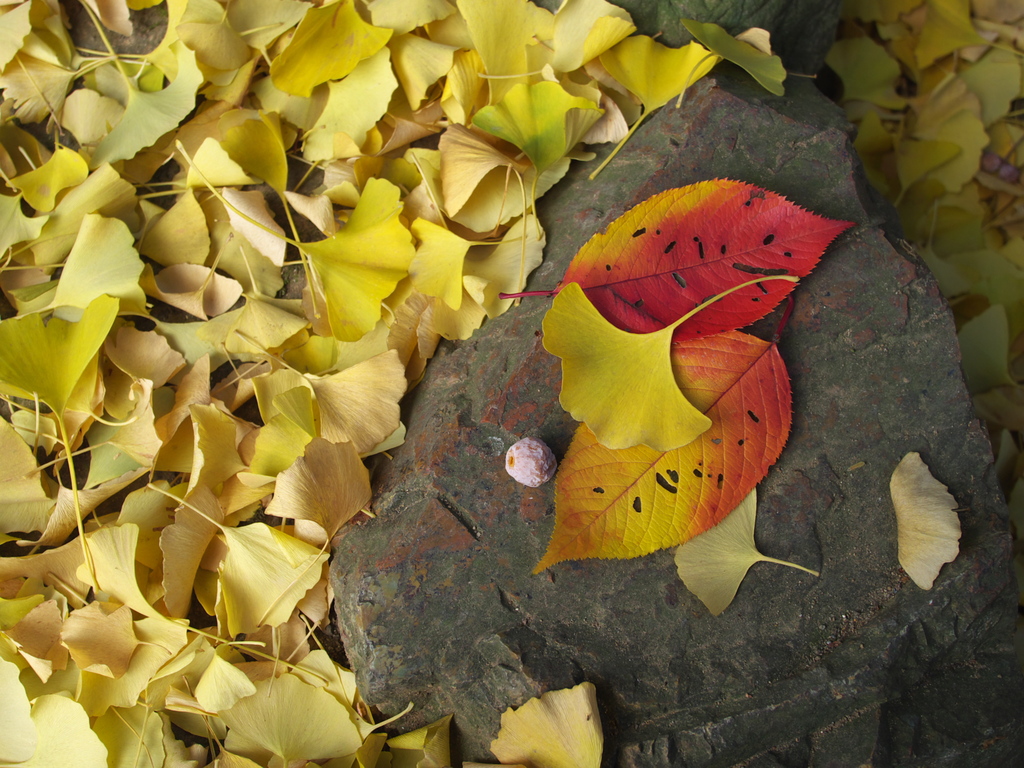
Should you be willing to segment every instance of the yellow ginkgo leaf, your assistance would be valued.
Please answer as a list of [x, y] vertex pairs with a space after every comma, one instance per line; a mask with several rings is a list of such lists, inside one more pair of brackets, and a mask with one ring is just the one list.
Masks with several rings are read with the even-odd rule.
[[5, 419], [0, 419], [0, 454], [5, 458], [0, 468], [0, 533], [41, 531], [45, 526], [48, 514], [55, 504], [48, 492], [48, 487], [31, 448], [17, 433], [12, 425]]
[[634, 334], [616, 328], [599, 313], [577, 283], [570, 283], [559, 292], [543, 321], [544, 347], [562, 360], [561, 405], [577, 420], [587, 423], [602, 445], [615, 449], [644, 444], [661, 451], [669, 451], [691, 442], [710, 427], [711, 421], [686, 399], [676, 382], [671, 362], [670, 347], [675, 324], [649, 334]]
[[200, 705], [208, 712], [218, 712], [229, 709], [241, 699], [256, 693], [256, 687], [240, 668], [224, 658], [226, 646], [219, 646], [195, 688], [195, 696]]
[[37, 748], [38, 739], [35, 725], [31, 717], [31, 707], [24, 688], [19, 679], [19, 668], [13, 663], [0, 657], [0, 720], [4, 725], [5, 734], [0, 743], [0, 762], [5, 764], [18, 763], [31, 759]]
[[485, 134], [459, 125], [451, 125], [440, 137], [440, 172], [445, 212], [452, 216], [457, 215], [487, 175], [497, 168], [504, 168], [506, 177], [514, 173], [522, 176], [530, 166], [526, 163], [518, 161], [496, 146], [494, 138], [488, 141]]
[[[729, 34], [720, 25], [687, 19], [681, 20], [687, 31], [707, 48], [714, 53], [744, 69], [764, 88], [775, 95], [784, 95], [783, 83], [786, 73], [779, 56], [770, 54], [751, 44]], [[764, 30], [759, 30], [765, 37], [769, 34]]]
[[288, 169], [283, 136], [279, 116], [275, 113], [259, 113], [259, 119], [248, 119], [225, 131], [221, 144], [232, 160], [248, 173], [262, 179], [279, 193], [284, 192], [287, 185]]
[[146, 232], [139, 245], [139, 252], [164, 266], [170, 266], [181, 263], [204, 264], [209, 253], [211, 242], [209, 229], [202, 208], [196, 199], [192, 190], [185, 190], [171, 208], [161, 215]]
[[547, 692], [538, 698], [531, 699], [517, 709], [508, 708], [501, 716], [501, 726], [497, 739], [491, 742], [490, 749], [503, 764], [518, 763], [541, 768], [600, 768], [603, 748], [603, 733], [597, 706], [596, 689], [592, 683], [584, 682], [572, 688]]
[[313, 87], [321, 83], [340, 80], [353, 71], [358, 63], [378, 52], [391, 37], [393, 31], [367, 24], [359, 14], [352, 0], [340, 0], [325, 6], [309, 8], [284, 51], [272, 61], [270, 72], [275, 86], [285, 92], [304, 97], [310, 96]]
[[170, 305], [203, 319], [222, 314], [232, 307], [242, 294], [242, 286], [238, 281], [220, 274], [211, 268], [198, 264], [176, 264], [163, 269], [155, 276], [147, 263], [139, 282], [146, 293]]
[[410, 264], [409, 270], [413, 286], [423, 294], [439, 298], [454, 310], [458, 310], [461, 304], [463, 292], [462, 280], [464, 259], [472, 243], [447, 229], [423, 219], [418, 219], [412, 223], [412, 232], [419, 242], [415, 257]]
[[188, 615], [196, 573], [208, 547], [224, 519], [224, 514], [212, 492], [204, 485], [189, 494], [188, 503], [181, 506], [175, 513], [174, 522], [162, 529], [159, 541], [163, 562], [163, 573], [164, 603], [170, 616], [183, 618]]
[[414, 110], [419, 109], [430, 88], [449, 72], [452, 66], [455, 47], [435, 42], [413, 34], [402, 34], [392, 38], [389, 44], [396, 73], [410, 107]]
[[139, 644], [135, 635], [131, 609], [126, 605], [95, 601], [82, 608], [72, 611], [64, 623], [61, 634], [63, 642], [69, 650], [72, 658], [80, 669], [113, 678], [119, 677], [127, 671], [130, 659]]
[[817, 576], [817, 572], [793, 563], [765, 556], [757, 549], [754, 539], [756, 516], [756, 491], [751, 491], [738, 506], [716, 526], [687, 541], [676, 549], [674, 557], [679, 576], [690, 591], [701, 600], [713, 615], [719, 615], [732, 601], [749, 568], [756, 562], [764, 561], [792, 567]]
[[353, 720], [353, 713], [327, 691], [304, 682], [294, 674], [286, 673], [278, 677], [260, 681], [255, 684], [256, 691], [253, 695], [242, 698], [231, 708], [219, 713], [229, 728], [225, 746], [228, 751], [257, 761], [261, 765], [299, 765], [308, 760], [322, 760], [354, 754], [361, 744], [362, 738]]
[[180, 43], [176, 45], [177, 75], [172, 83], [162, 90], [145, 93], [132, 83], [129, 87], [125, 111], [120, 122], [98, 143], [91, 159], [91, 167], [134, 157], [140, 150], [151, 145], [167, 132], [175, 128], [195, 107], [196, 92], [204, 80], [195, 60], [195, 54]]
[[89, 166], [80, 154], [66, 147], [58, 147], [50, 158], [42, 166], [10, 179], [11, 186], [21, 191], [26, 202], [38, 211], [49, 212], [53, 210], [57, 195], [66, 188], [78, 185], [89, 176]]
[[279, 267], [283, 265], [286, 251], [286, 239], [284, 231], [274, 219], [269, 209], [265, 196], [257, 190], [242, 191], [233, 189], [224, 189], [222, 194], [225, 201], [231, 226], [240, 234], [260, 253], [265, 256], [274, 264]]
[[559, 83], [543, 81], [532, 85], [520, 84], [511, 88], [498, 104], [481, 109], [473, 119], [473, 125], [501, 138], [522, 149], [541, 174], [569, 152], [602, 114], [596, 103], [584, 98], [570, 95]]
[[603, 0], [565, 0], [558, 9], [554, 19], [553, 57], [550, 65], [558, 72], [572, 72], [598, 56], [635, 31], [635, 27], [628, 12]]
[[131, 522], [120, 525], [101, 528], [88, 533], [88, 545], [92, 556], [95, 576], [95, 581], [87, 566], [80, 566], [78, 576], [130, 608], [146, 616], [163, 618], [142, 593], [136, 575], [136, 551], [139, 535], [139, 526]]
[[207, 137], [191, 157], [186, 180], [187, 188], [205, 187], [209, 185], [217, 187], [240, 186], [257, 183], [257, 180], [249, 176], [237, 162], [233, 160], [221, 143], [212, 137]]
[[354, 341], [373, 328], [382, 315], [381, 303], [407, 274], [409, 266], [415, 254], [411, 234], [398, 218], [402, 209], [398, 187], [382, 179], [370, 178], [346, 226], [332, 237], [313, 243], [303, 243], [302, 248], [307, 252], [329, 298], [328, 309], [331, 328], [335, 337], [347, 341]]
[[68, 256], [52, 302], [56, 316], [73, 320], [97, 298], [105, 294], [119, 299], [121, 312], [142, 315], [146, 313], [146, 298], [138, 282], [144, 266], [133, 244], [135, 239], [125, 223], [118, 219], [106, 218], [97, 214], [88, 214], [83, 218], [77, 239]]
[[102, 295], [87, 306], [78, 322], [70, 323], [54, 317], [45, 325], [41, 316], [37, 314], [0, 321], [0, 393], [31, 399], [37, 396], [59, 415], [63, 414], [78, 383], [89, 368], [112, 325], [118, 310], [118, 299]]
[[221, 532], [229, 550], [219, 568], [220, 591], [218, 595], [217, 613], [229, 635], [253, 632], [262, 625], [276, 626], [287, 621], [297, 603], [321, 577], [322, 566], [329, 554], [263, 523], [254, 523], [236, 528], [222, 528]]
[[22, 196], [0, 195], [0, 251], [6, 252], [10, 247], [24, 241], [38, 238], [41, 230], [47, 219], [45, 216], [32, 217], [26, 216], [21, 207]]
[[18, 768], [43, 768], [60, 765], [74, 765], [81, 768], [107, 768], [107, 750], [91, 728], [89, 717], [78, 702], [59, 694], [44, 694], [33, 700], [31, 716], [35, 731], [38, 735], [38, 742], [35, 751], [27, 761], [18, 763]]
[[156, 712], [151, 704], [141, 702], [133, 707], [110, 709], [93, 723], [93, 731], [107, 749], [109, 765], [118, 765], [127, 768], [143, 768], [156, 765], [166, 765], [167, 749], [174, 741], [164, 739], [165, 729], [170, 729], [170, 722], [165, 712]]
[[387, 744], [393, 756], [393, 764], [399, 767], [404, 766], [434, 765], [441, 766], [451, 765], [449, 732], [452, 716], [448, 715], [430, 724], [410, 732], [398, 735], [387, 740]]
[[307, 445], [303, 454], [293, 465], [278, 475], [273, 499], [267, 508], [267, 513], [279, 517], [313, 521], [323, 529], [325, 541], [330, 540], [343, 524], [367, 507], [371, 498], [369, 474], [352, 443], [332, 443], [317, 437]]
[[625, 39], [599, 57], [600, 62], [614, 79], [639, 98], [645, 110], [632, 125], [628, 133], [590, 176], [592, 180], [611, 160], [653, 110], [659, 108], [675, 97], [681, 98], [687, 88], [708, 73], [720, 58], [695, 41], [677, 49], [669, 48], [644, 35], [636, 35]]
[[957, 503], [945, 486], [933, 477], [918, 453], [910, 451], [901, 461], [892, 474], [890, 481], [890, 492], [896, 514], [898, 543], [898, 556], [900, 564], [918, 587], [927, 590], [931, 588], [943, 565], [954, 560], [959, 553], [960, 523], [956, 511]]

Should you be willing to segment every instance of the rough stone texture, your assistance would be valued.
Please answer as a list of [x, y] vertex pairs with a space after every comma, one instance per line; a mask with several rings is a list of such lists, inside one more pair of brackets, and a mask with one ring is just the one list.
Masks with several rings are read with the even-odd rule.
[[[521, 436], [538, 435], [562, 456], [576, 426], [558, 405], [559, 365], [541, 346], [540, 328], [549, 300], [526, 300], [464, 344], [444, 345], [408, 404], [408, 442], [378, 469], [376, 519], [349, 527], [336, 551], [333, 573], [340, 627], [364, 698], [390, 713], [417, 704], [402, 725], [412, 728], [453, 711], [465, 758], [486, 760], [502, 711], [544, 691], [590, 679], [597, 687], [607, 742], [605, 765], [649, 768], [675, 766], [1018, 766], [1024, 745], [1024, 685], [1010, 646], [1017, 594], [1010, 568], [1006, 513], [992, 470], [990, 449], [964, 389], [951, 316], [930, 273], [917, 257], [887, 240], [891, 212], [866, 186], [842, 115], [807, 83], [794, 82], [782, 100], [726, 75], [702, 80], [679, 110], [662, 109], [593, 184], [584, 165], [542, 200], [541, 215], [549, 236], [546, 261], [530, 281], [533, 288], [554, 287], [577, 248], [625, 210], [660, 190], [720, 176], [765, 186], [823, 215], [856, 221], [796, 291], [795, 311], [779, 347], [794, 382], [794, 429], [781, 459], [759, 488], [758, 543], [764, 552], [821, 569], [821, 578], [763, 563], [754, 566], [725, 614], [713, 618], [677, 579], [670, 550], [633, 560], [568, 562], [531, 576], [553, 528], [553, 483], [534, 490], [517, 485], [503, 470], [503, 452]], [[889, 474], [906, 452], [917, 450], [961, 505], [962, 552], [927, 593], [908, 581], [897, 565], [894, 515], [888, 495]]]

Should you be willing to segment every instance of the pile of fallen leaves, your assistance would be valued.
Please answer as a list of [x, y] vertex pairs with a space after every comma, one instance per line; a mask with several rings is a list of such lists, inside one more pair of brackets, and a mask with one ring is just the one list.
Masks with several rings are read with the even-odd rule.
[[[521, 291], [546, 242], [533, 206], [590, 144], [625, 140], [645, 115], [675, 99], [723, 57], [739, 62], [776, 93], [784, 74], [762, 31], [738, 42], [713, 25], [688, 23], [699, 40], [675, 51], [636, 31], [627, 13], [601, 0], [567, 0], [555, 14], [523, 0], [341, 0], [320, 5], [298, 0], [167, 0], [164, 38], [147, 54], [120, 53], [107, 34], [133, 35], [133, 11], [159, 4], [146, 0], [83, 2], [103, 49], [76, 47], [59, 0], [18, 0], [0, 5], [0, 288], [6, 301], [0, 326], [0, 692], [0, 763], [16, 765], [296, 765], [312, 759], [333, 766], [416, 765], [427, 753], [446, 764], [447, 723], [387, 740], [355, 689], [354, 676], [316, 647], [333, 602], [326, 576], [329, 544], [342, 525], [370, 508], [371, 484], [364, 460], [402, 442], [399, 402], [442, 339], [463, 339], [513, 304], [501, 294]], [[588, 757], [549, 764], [593, 764], [600, 759], [599, 722], [589, 709]], [[286, 293], [282, 268], [301, 264], [301, 292]], [[504, 760], [539, 759], [528, 751], [494, 750]]]
[[[856, 146], [871, 182], [896, 204], [908, 240], [935, 273], [957, 319], [964, 368], [978, 414], [987, 422], [997, 454], [997, 470], [1009, 503], [1017, 541], [1015, 564], [1024, 588], [1024, 332], [1024, 190], [1020, 169], [1024, 161], [1024, 75], [1024, 4], [1010, 0], [846, 0], [839, 37], [826, 60], [842, 81], [842, 102], [850, 119], [858, 125]], [[1019, 648], [1024, 662], [1024, 620], [1019, 622]]]

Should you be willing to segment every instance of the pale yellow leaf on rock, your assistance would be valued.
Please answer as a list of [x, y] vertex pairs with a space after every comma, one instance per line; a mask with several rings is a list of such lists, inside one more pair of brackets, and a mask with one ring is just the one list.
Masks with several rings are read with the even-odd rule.
[[954, 560], [959, 553], [961, 527], [956, 511], [957, 503], [945, 486], [933, 477], [918, 453], [910, 452], [901, 461], [892, 474], [890, 481], [890, 490], [897, 520], [898, 554], [900, 564], [918, 587], [927, 590], [931, 588], [943, 565]]
[[184, 263], [201, 264], [205, 262], [210, 251], [211, 239], [205, 215], [192, 190], [185, 190], [172, 207], [162, 214], [146, 232], [139, 245], [139, 251], [165, 267]]
[[328, 554], [262, 523], [255, 523], [236, 528], [226, 528], [221, 531], [229, 551], [219, 566], [220, 584], [216, 614], [229, 635], [253, 632], [262, 625], [276, 626], [287, 621], [299, 599], [321, 578], [321, 566], [327, 560]]
[[38, 741], [36, 727], [31, 718], [31, 707], [25, 691], [19, 679], [19, 668], [13, 663], [0, 658], [0, 720], [3, 724], [4, 736], [0, 741], [0, 764], [19, 763], [31, 759], [36, 750]]
[[278, 475], [273, 499], [267, 508], [267, 514], [279, 517], [314, 521], [323, 531], [319, 541], [309, 541], [315, 545], [321, 545], [332, 538], [342, 525], [369, 505], [371, 497], [369, 474], [352, 442], [332, 443], [318, 437], [305, 446], [305, 452], [291, 466]]
[[765, 556], [757, 549], [754, 539], [756, 516], [756, 491], [751, 491], [738, 506], [714, 527], [687, 541], [676, 549], [674, 557], [679, 576], [690, 591], [703, 602], [712, 615], [719, 615], [732, 601], [749, 568], [755, 563], [761, 561], [790, 566], [818, 576], [818, 573], [792, 563]]
[[82, 608], [72, 611], [64, 623], [61, 634], [63, 641], [70, 653], [71, 657], [80, 669], [113, 678], [120, 677], [127, 671], [131, 657], [139, 643], [135, 635], [131, 608], [125, 605], [99, 601], [95, 601]]
[[327, 101], [312, 130], [306, 135], [303, 145], [303, 157], [312, 162], [359, 155], [372, 129], [387, 111], [391, 96], [399, 85], [390, 62], [390, 50], [383, 48], [371, 57], [359, 63], [355, 70], [343, 80], [329, 82]]
[[228, 751], [254, 760], [263, 766], [276, 757], [275, 765], [302, 764], [302, 760], [323, 760], [352, 754], [361, 746], [362, 738], [353, 720], [354, 714], [323, 689], [306, 684], [293, 674], [286, 673], [275, 679], [256, 682], [256, 694], [240, 699], [232, 708], [219, 713], [230, 729], [224, 746]]
[[547, 692], [538, 698], [531, 699], [515, 710], [509, 708], [501, 715], [501, 727], [497, 739], [491, 742], [490, 749], [503, 764], [519, 763], [541, 768], [600, 768], [603, 747], [603, 733], [596, 698], [596, 689], [592, 683], [584, 682], [572, 688]]
[[406, 389], [405, 369], [396, 351], [390, 350], [338, 373], [323, 377], [310, 377], [320, 415], [320, 435], [331, 442], [351, 442], [360, 454], [366, 453], [394, 432], [400, 425], [400, 410], [398, 404]]
[[83, 310], [103, 294], [120, 299], [120, 312], [136, 314], [146, 314], [145, 295], [138, 282], [143, 270], [143, 263], [133, 245], [134, 236], [120, 219], [106, 218], [97, 214], [87, 214], [82, 221], [78, 236], [68, 256], [52, 302], [56, 316], [76, 320], [81, 312], [67, 309]]
[[18, 768], [53, 768], [57, 766], [74, 766], [78, 768], [108, 768], [107, 750], [91, 728], [88, 716], [79, 703], [59, 694], [45, 694], [33, 700], [31, 718], [39, 738], [34, 754], [27, 761], [18, 763]]

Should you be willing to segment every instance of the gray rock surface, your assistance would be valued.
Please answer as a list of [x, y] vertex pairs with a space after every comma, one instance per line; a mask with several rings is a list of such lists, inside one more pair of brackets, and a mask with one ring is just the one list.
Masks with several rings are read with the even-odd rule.
[[[553, 483], [534, 490], [516, 485], [503, 471], [503, 451], [522, 436], [539, 436], [562, 456], [576, 426], [558, 405], [559, 365], [541, 346], [540, 328], [549, 300], [525, 301], [467, 342], [443, 346], [407, 405], [408, 441], [377, 471], [376, 519], [348, 527], [336, 551], [332, 574], [341, 631], [364, 698], [389, 714], [415, 702], [406, 729], [454, 712], [464, 758], [487, 761], [502, 711], [544, 691], [588, 680], [596, 684], [606, 736], [605, 764], [638, 768], [712, 766], [1012, 766], [1024, 755], [1024, 684], [1011, 648], [1017, 589], [1010, 570], [1006, 509], [996, 485], [989, 446], [964, 389], [952, 319], [933, 278], [918, 257], [893, 242], [892, 213], [866, 185], [842, 114], [807, 82], [792, 82], [785, 98], [772, 98], [744, 81], [720, 74], [698, 83], [679, 110], [668, 108], [655, 115], [594, 184], [583, 165], [541, 201], [541, 216], [549, 236], [546, 260], [529, 287], [553, 288], [578, 247], [624, 211], [659, 190], [725, 176], [767, 187], [818, 213], [860, 225], [841, 236], [795, 294], [795, 311], [779, 346], [794, 384], [794, 427], [788, 446], [759, 489], [758, 542], [763, 552], [821, 569], [821, 578], [763, 563], [753, 566], [731, 607], [714, 618], [677, 578], [670, 550], [633, 560], [569, 562], [531, 576], [553, 530]], [[895, 520], [888, 492], [889, 474], [907, 451], [918, 451], [961, 505], [962, 551], [927, 592], [910, 582], [897, 564]]]

